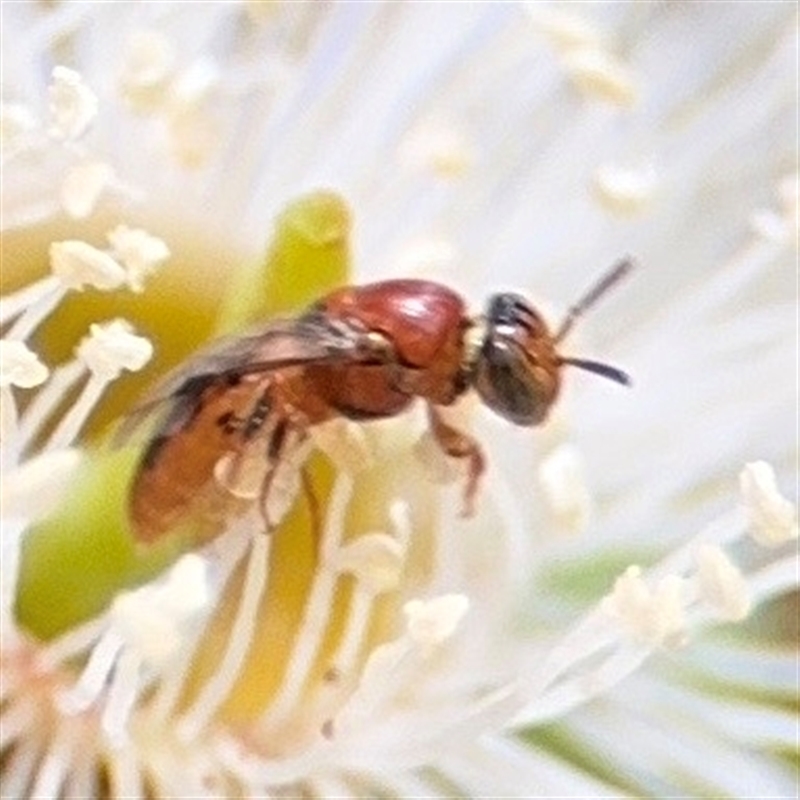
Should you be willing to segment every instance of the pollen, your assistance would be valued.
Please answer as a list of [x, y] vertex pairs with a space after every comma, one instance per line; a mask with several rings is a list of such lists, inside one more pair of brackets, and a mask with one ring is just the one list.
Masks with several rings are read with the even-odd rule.
[[453, 122], [442, 120], [430, 120], [412, 129], [401, 146], [400, 153], [401, 160], [410, 167], [428, 171], [436, 177], [447, 180], [451, 180], [462, 177], [468, 172], [475, 162], [474, 146], [465, 132]]
[[107, 238], [111, 246], [115, 258], [123, 264], [126, 270], [126, 280], [129, 287], [133, 292], [138, 293], [143, 292], [145, 279], [158, 269], [171, 255], [168, 245], [160, 238], [152, 235], [142, 229], [131, 228], [125, 225], [118, 225], [107, 234]]
[[183, 629], [207, 606], [210, 597], [207, 572], [208, 564], [196, 554], [188, 554], [178, 561], [162, 582], [118, 595], [111, 607], [109, 618], [110, 625], [144, 660], [155, 666], [160, 666], [173, 656], [183, 641]]
[[733, 621], [739, 621], [747, 617], [752, 605], [747, 585], [740, 571], [718, 546], [701, 545], [696, 552], [697, 576], [701, 596], [712, 606], [722, 619]]
[[584, 530], [588, 525], [592, 509], [592, 499], [587, 485], [583, 458], [579, 450], [572, 444], [562, 444], [543, 461], [538, 470], [539, 482], [544, 492], [550, 511], [562, 530], [579, 533]]
[[119, 80], [120, 90], [123, 96], [136, 111], [143, 112], [151, 111], [162, 104], [175, 67], [176, 55], [174, 46], [168, 36], [156, 31], [138, 31], [133, 34], [128, 43]]
[[563, 64], [573, 84], [586, 96], [604, 101], [622, 108], [630, 108], [636, 104], [639, 93], [636, 81], [630, 69], [622, 62], [605, 50], [593, 48], [581, 48], [567, 52], [563, 59]]
[[0, 108], [0, 148], [4, 156], [10, 156], [25, 149], [31, 140], [31, 135], [36, 129], [38, 124], [35, 116], [27, 106], [19, 103], [1, 103]]
[[606, 614], [619, 622], [632, 638], [641, 643], [653, 646], [673, 647], [684, 643], [686, 625], [685, 612], [686, 600], [684, 579], [676, 575], [668, 575], [662, 578], [654, 589], [650, 588], [642, 576], [642, 569], [632, 564], [615, 582], [612, 592], [603, 600], [601, 607]]
[[739, 476], [740, 489], [745, 509], [749, 522], [751, 536], [759, 544], [770, 547], [779, 546], [798, 537], [797, 511], [794, 505], [782, 495], [777, 485], [774, 469], [767, 462], [760, 461], [747, 464]]
[[373, 594], [377, 594], [395, 589], [398, 585], [401, 577], [404, 560], [404, 551], [402, 545], [391, 536], [376, 533], [363, 535], [341, 548], [335, 555], [332, 566], [339, 572], [351, 574]]
[[602, 43], [602, 37], [598, 29], [582, 16], [571, 12], [544, 7], [538, 2], [525, 2], [527, 13], [539, 32], [545, 35], [557, 49], [565, 51], [584, 48], [599, 48]]
[[0, 341], [0, 388], [15, 386], [21, 388], [31, 388], [41, 384], [47, 379], [49, 372], [48, 368], [41, 362], [37, 354], [32, 351], [24, 342], [5, 339]]
[[610, 211], [624, 216], [638, 214], [649, 206], [656, 192], [658, 180], [655, 166], [645, 165], [638, 168], [620, 166], [608, 163], [600, 166], [595, 172], [592, 185], [595, 195], [602, 205]]
[[94, 210], [102, 193], [111, 183], [114, 178], [114, 171], [110, 165], [101, 161], [87, 161], [76, 165], [68, 171], [62, 183], [61, 190], [61, 205], [69, 216], [76, 219], [82, 219], [88, 217]]
[[57, 139], [76, 140], [84, 134], [98, 112], [98, 99], [94, 92], [86, 85], [78, 72], [59, 65], [52, 71], [52, 82], [48, 90], [49, 98], [49, 109], [52, 121], [51, 134]]
[[753, 212], [750, 218], [750, 227], [762, 238], [772, 242], [790, 244], [796, 243], [798, 220], [798, 198], [800, 191], [800, 176], [796, 174], [786, 176], [779, 181], [777, 188], [777, 209], [759, 209]]
[[446, 594], [427, 600], [412, 600], [403, 605], [403, 612], [406, 618], [407, 633], [416, 644], [426, 647], [439, 645], [454, 635], [469, 607], [469, 599], [464, 594]]
[[123, 319], [116, 319], [106, 323], [95, 323], [90, 326], [90, 335], [82, 340], [77, 349], [78, 357], [94, 375], [105, 381], [113, 380], [124, 370], [134, 372], [143, 368], [152, 357], [153, 347], [149, 340], [133, 333], [133, 327]]
[[107, 253], [83, 241], [77, 240], [67, 240], [52, 243], [50, 247], [50, 261], [52, 273], [69, 289], [81, 290], [88, 286], [102, 290], [113, 290], [123, 285], [126, 279], [125, 269]]

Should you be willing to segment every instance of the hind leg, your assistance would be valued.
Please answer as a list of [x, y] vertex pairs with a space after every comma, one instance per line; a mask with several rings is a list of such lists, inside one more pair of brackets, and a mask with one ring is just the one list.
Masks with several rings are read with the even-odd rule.
[[480, 445], [472, 436], [455, 428], [446, 422], [435, 406], [428, 404], [427, 409], [431, 433], [439, 446], [445, 454], [451, 457], [466, 460], [468, 470], [463, 497], [462, 516], [468, 517], [474, 515], [476, 499], [482, 475], [485, 471], [486, 465], [485, 457]]

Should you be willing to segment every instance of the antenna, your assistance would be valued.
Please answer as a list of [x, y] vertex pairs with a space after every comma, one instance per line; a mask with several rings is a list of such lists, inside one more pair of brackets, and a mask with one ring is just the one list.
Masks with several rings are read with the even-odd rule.
[[627, 373], [617, 368], [610, 365], [585, 359], [566, 357], [561, 357], [560, 363], [577, 367], [614, 381], [620, 384], [627, 386], [631, 386], [631, 380]]
[[[635, 263], [631, 257], [625, 257], [616, 263], [573, 305], [568, 310], [566, 315], [554, 337], [554, 342], [558, 343], [565, 338], [578, 318], [609, 290], [632, 270]], [[593, 362], [584, 362], [578, 363], [563, 358], [564, 363], [568, 363], [603, 374], [604, 373], [586, 365], [595, 363]]]

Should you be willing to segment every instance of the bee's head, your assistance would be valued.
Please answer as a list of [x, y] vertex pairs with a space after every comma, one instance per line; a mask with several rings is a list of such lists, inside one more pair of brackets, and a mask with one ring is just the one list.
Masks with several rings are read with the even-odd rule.
[[624, 372], [602, 363], [560, 355], [557, 348], [579, 316], [631, 268], [632, 262], [625, 259], [604, 275], [580, 301], [571, 308], [557, 331], [552, 334], [541, 315], [526, 298], [514, 293], [502, 293], [491, 296], [481, 322], [483, 335], [477, 347], [472, 366], [471, 381], [483, 402], [496, 413], [517, 425], [533, 426], [543, 422], [559, 394], [562, 366], [569, 365], [593, 372], [622, 384], [629, 384], [628, 376]]

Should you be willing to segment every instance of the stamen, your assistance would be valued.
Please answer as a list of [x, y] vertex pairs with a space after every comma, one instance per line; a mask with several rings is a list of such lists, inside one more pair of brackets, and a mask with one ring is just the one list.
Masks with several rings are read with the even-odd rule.
[[18, 430], [18, 414], [16, 401], [11, 387], [31, 388], [40, 384], [46, 379], [49, 372], [47, 368], [29, 348], [21, 341], [2, 339], [0, 343], [0, 442], [7, 447], [13, 443]]
[[697, 566], [697, 578], [701, 595], [718, 613], [724, 620], [739, 621], [747, 617], [751, 607], [751, 600], [747, 585], [739, 569], [733, 564], [719, 547], [704, 545], [699, 547], [696, 554]]
[[5, 517], [12, 518], [17, 517], [32, 521], [45, 517], [58, 503], [72, 483], [83, 456], [79, 450], [70, 449], [48, 452], [29, 460], [12, 470], [6, 470], [0, 485], [0, 503]]
[[126, 280], [131, 290], [136, 293], [143, 292], [145, 279], [167, 260], [171, 254], [169, 248], [163, 240], [146, 232], [142, 229], [134, 229], [124, 225], [117, 225], [107, 236], [115, 256], [125, 267], [127, 273]]
[[54, 67], [52, 75], [52, 82], [48, 90], [49, 98], [49, 108], [52, 119], [51, 135], [58, 139], [75, 140], [85, 132], [98, 112], [98, 98], [85, 83], [79, 73], [62, 66]]
[[0, 751], [5, 752], [9, 746], [23, 738], [25, 733], [37, 722], [37, 712], [35, 700], [30, 696], [23, 695], [11, 701], [8, 706], [3, 708], [2, 717], [2, 725], [0, 725]]
[[183, 633], [209, 605], [209, 583], [206, 560], [195, 554], [186, 554], [174, 565], [164, 579], [130, 592], [124, 592], [116, 597], [109, 612], [109, 624], [151, 669], [159, 670], [172, 659], [185, 640]]
[[142, 769], [140, 765], [140, 755], [135, 748], [122, 748], [112, 753], [114, 757], [108, 758], [108, 765], [110, 788], [109, 797], [127, 800], [144, 800], [145, 796], [142, 777]]
[[48, 450], [69, 447], [77, 437], [87, 419], [110, 382], [117, 378], [122, 371], [139, 371], [152, 357], [153, 348], [148, 339], [133, 334], [131, 326], [124, 320], [118, 319], [107, 323], [90, 325], [90, 335], [82, 340], [77, 349], [76, 354], [90, 372], [90, 377], [80, 396], [61, 420], [48, 442]]
[[749, 576], [749, 584], [755, 604], [763, 603], [781, 595], [796, 591], [798, 584], [798, 575], [800, 575], [800, 554], [792, 553], [766, 566]]
[[782, 496], [778, 488], [774, 470], [768, 463], [761, 461], [748, 463], [739, 475], [740, 487], [745, 509], [749, 519], [751, 535], [756, 542], [767, 547], [779, 546], [798, 537], [797, 511], [793, 504]]
[[582, 48], [568, 51], [563, 58], [563, 64], [574, 85], [587, 96], [602, 100], [623, 108], [631, 108], [637, 103], [639, 92], [635, 78], [628, 67], [608, 52], [598, 48]]
[[209, 605], [209, 588], [206, 562], [199, 555], [189, 554], [180, 559], [164, 577], [153, 583], [117, 596], [103, 621], [103, 628], [90, 624], [78, 635], [63, 639], [42, 657], [46, 660], [62, 658], [93, 633], [99, 633], [99, 638], [79, 679], [73, 687], [57, 695], [57, 704], [64, 714], [78, 714], [95, 703], [108, 685], [108, 698], [101, 716], [101, 724], [114, 748], [125, 742], [128, 718], [147, 680], [161, 673], [174, 662], [177, 653], [181, 653], [188, 638], [192, 636]]
[[562, 444], [541, 463], [538, 470], [538, 477], [552, 514], [561, 528], [568, 531], [577, 533], [586, 529], [591, 515], [592, 499], [587, 486], [582, 455], [574, 445]]
[[773, 243], [790, 245], [796, 243], [798, 218], [798, 198], [800, 194], [800, 177], [796, 174], [784, 178], [778, 183], [777, 192], [779, 206], [778, 210], [770, 209], [758, 209], [751, 215], [750, 224], [753, 229], [761, 238]]
[[261, 719], [265, 725], [273, 724], [288, 712], [295, 704], [314, 661], [314, 657], [324, 638], [333, 608], [333, 600], [338, 574], [332, 567], [343, 536], [347, 505], [352, 494], [352, 480], [344, 474], [336, 480], [329, 504], [327, 518], [320, 547], [323, 567], [316, 571], [279, 693]]
[[612, 164], [603, 164], [596, 170], [593, 179], [593, 187], [600, 202], [610, 211], [623, 215], [633, 215], [641, 212], [651, 203], [657, 187], [657, 173], [652, 165], [636, 168], [620, 166]]
[[17, 438], [16, 447], [21, 451], [28, 447], [35, 438], [42, 432], [42, 428], [68, 393], [81, 379], [85, 374], [84, 366], [76, 359], [63, 365], [54, 368], [49, 381], [35, 395], [26, 409], [20, 420]]
[[430, 120], [419, 125], [408, 134], [401, 146], [400, 155], [402, 161], [411, 167], [428, 170], [437, 177], [450, 180], [461, 177], [469, 171], [475, 160], [474, 147], [463, 130], [459, 129], [455, 124], [442, 120]]
[[134, 109], [142, 113], [152, 112], [162, 105], [166, 98], [169, 84], [172, 78], [176, 57], [174, 45], [168, 37], [159, 31], [135, 31], [131, 36], [124, 55], [123, 66], [119, 81], [121, 93]]
[[335, 464], [338, 470], [346, 472], [352, 475], [363, 470], [373, 463], [375, 458], [362, 426], [353, 423], [344, 419], [336, 419], [312, 428], [311, 435], [315, 445]]
[[53, 242], [50, 247], [50, 261], [53, 274], [58, 277], [66, 288], [80, 291], [89, 286], [104, 291], [116, 289], [124, 285], [126, 278], [125, 270], [111, 255], [83, 241], [77, 240]]
[[[8, 321], [21, 313], [27, 308], [36, 304], [62, 288], [59, 279], [53, 276], [48, 276], [0, 298], [0, 325], [5, 325]], [[26, 337], [13, 337], [17, 339]]]
[[[368, 585], [358, 583], [347, 613], [347, 625], [342, 635], [338, 648], [332, 659], [332, 663], [337, 671], [344, 675], [351, 675], [355, 667], [356, 661], [368, 631], [375, 596]], [[393, 541], [397, 543], [399, 553], [403, 556], [406, 552], [411, 535], [410, 522], [408, 518], [408, 506], [405, 502], [397, 501], [390, 506], [390, 515], [393, 531]]]
[[265, 590], [268, 574], [268, 566], [272, 537], [265, 535], [254, 535], [252, 541], [242, 592], [225, 652], [214, 674], [203, 687], [193, 704], [178, 723], [177, 734], [183, 741], [188, 742], [195, 739], [227, 697], [235, 683], [250, 646], [256, 623], [261, 599]]
[[4, 157], [13, 155], [25, 149], [31, 141], [31, 134], [37, 127], [38, 123], [30, 109], [20, 103], [1, 103], [0, 108], [0, 148]]
[[37, 737], [31, 737], [27, 742], [18, 744], [9, 758], [9, 762], [3, 767], [3, 790], [7, 797], [11, 798], [24, 797], [31, 786], [34, 774], [42, 760], [43, 742]]
[[210, 112], [200, 100], [181, 102], [175, 98], [169, 107], [168, 126], [172, 154], [182, 166], [192, 169], [197, 169], [204, 165], [220, 143], [220, 133]]
[[143, 368], [152, 356], [153, 348], [149, 340], [134, 334], [132, 326], [125, 320], [119, 318], [103, 324], [95, 323], [90, 326], [90, 335], [82, 340], [77, 349], [77, 356], [98, 379], [106, 382], [116, 379], [123, 370], [135, 372]]
[[335, 555], [331, 566], [338, 572], [353, 574], [357, 581], [372, 595], [392, 590], [398, 585], [402, 572], [404, 553], [403, 547], [393, 538], [385, 534], [364, 534], [344, 547]]
[[[218, 597], [222, 587], [226, 586], [232, 573], [245, 555], [251, 543], [253, 521], [251, 515], [244, 515], [227, 532], [221, 535], [204, 548], [202, 552], [206, 563], [213, 566], [214, 597]], [[193, 641], [188, 643], [182, 659], [163, 675], [150, 706], [152, 718], [161, 722], [165, 721], [174, 709], [184, 685], [186, 676], [192, 667], [194, 653], [201, 641], [199, 636]], [[215, 599], [210, 599], [208, 603], [209, 608], [215, 607]]]
[[56, 727], [53, 737], [49, 744], [44, 760], [39, 766], [37, 772], [37, 778], [29, 796], [35, 798], [55, 798], [60, 796], [62, 787], [71, 769], [75, 750], [81, 740], [75, 731], [71, 730], [69, 725], [63, 724]]
[[124, 646], [124, 639], [116, 632], [107, 630], [92, 650], [90, 657], [77, 683], [72, 687], [59, 693], [56, 697], [56, 706], [64, 713], [70, 715], [81, 713], [96, 701], [105, 687], [118, 655]]
[[642, 577], [642, 569], [635, 565], [629, 567], [621, 577], [617, 578], [612, 593], [603, 600], [601, 606], [605, 613], [618, 620], [635, 640], [648, 645], [673, 647], [685, 642], [685, 580], [676, 575], [668, 575], [660, 579], [655, 589], [648, 587]]
[[114, 179], [114, 171], [109, 164], [99, 161], [88, 161], [70, 168], [62, 182], [60, 195], [61, 205], [69, 216], [76, 219], [83, 219], [87, 217], [93, 212], [102, 193], [111, 183]]
[[2, 339], [0, 343], [0, 388], [15, 386], [21, 388], [32, 388], [42, 383], [48, 378], [49, 370], [40, 360], [36, 354], [21, 341], [8, 339]]
[[128, 741], [127, 730], [128, 719], [139, 695], [140, 672], [142, 663], [139, 653], [127, 647], [121, 654], [115, 665], [114, 677], [109, 689], [108, 697], [101, 719], [101, 726], [107, 735], [112, 749], [119, 749]]
[[426, 648], [440, 644], [452, 636], [469, 608], [469, 599], [464, 594], [450, 594], [437, 597], [427, 601], [413, 600], [404, 605], [403, 612], [406, 617], [407, 632], [413, 642]]
[[89, 621], [69, 630], [53, 641], [43, 646], [36, 658], [36, 668], [41, 672], [51, 672], [66, 662], [84, 652], [95, 642], [99, 640], [107, 625], [106, 617], [100, 617]]
[[560, 50], [565, 51], [588, 48], [597, 49], [602, 46], [602, 39], [600, 31], [585, 18], [569, 11], [544, 6], [536, 0], [525, 2], [525, 9], [538, 30], [548, 37], [554, 46]]

